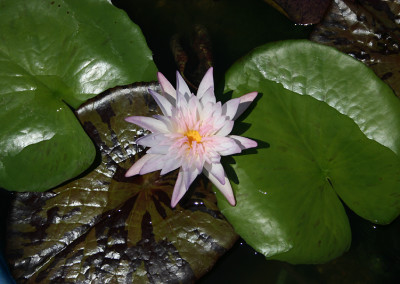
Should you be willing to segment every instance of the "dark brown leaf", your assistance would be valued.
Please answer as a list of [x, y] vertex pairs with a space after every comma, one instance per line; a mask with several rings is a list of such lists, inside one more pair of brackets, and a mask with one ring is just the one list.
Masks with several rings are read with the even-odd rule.
[[206, 182], [200, 176], [193, 185], [192, 190], [174, 210], [169, 205], [177, 172], [160, 177], [159, 172], [125, 178], [126, 171], [144, 152], [134, 141], [144, 134], [144, 130], [124, 121], [125, 116], [136, 115], [151, 115], [159, 113], [156, 105], [148, 93], [148, 87], [159, 91], [158, 83], [132, 85], [110, 90], [87, 102], [77, 110], [77, 114], [86, 131], [99, 149], [99, 165], [82, 177], [56, 189], [45, 193], [23, 193], [15, 195], [8, 226], [7, 256], [13, 274], [18, 282], [41, 283], [133, 283], [185, 283], [192, 282], [211, 269], [217, 258], [229, 249], [237, 238], [232, 228], [217, 209], [215, 196]]
[[392, 87], [396, 95], [400, 97], [400, 1], [367, 1], [335, 0], [322, 23], [318, 25], [311, 36], [311, 40], [324, 44], [333, 46], [370, 66], [379, 77]]
[[[207, 70], [213, 66], [212, 48], [211, 43], [207, 29], [202, 25], [196, 25], [193, 30], [192, 37], [188, 40], [191, 42], [190, 47], [184, 48], [185, 44], [184, 44], [187, 39], [176, 33], [171, 39], [170, 44], [174, 59], [180, 73], [191, 88], [196, 89]], [[188, 56], [188, 54], [192, 54], [192, 56]]]
[[312, 24], [319, 23], [323, 17], [331, 2], [331, 0], [300, 0], [302, 1], [294, 0], [263, 0], [268, 3], [296, 23], [301, 24]]

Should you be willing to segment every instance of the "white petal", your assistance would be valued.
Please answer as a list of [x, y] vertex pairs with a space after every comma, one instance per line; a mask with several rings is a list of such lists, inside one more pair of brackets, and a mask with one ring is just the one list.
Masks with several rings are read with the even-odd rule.
[[165, 137], [164, 134], [160, 133], [152, 133], [147, 135], [146, 135], [136, 140], [136, 144], [147, 147], [153, 147], [158, 145], [163, 142], [167, 140], [168, 138]]
[[228, 101], [222, 106], [222, 115], [224, 115], [228, 116], [228, 118], [232, 120], [234, 118], [239, 106], [240, 102], [240, 98], [236, 98]]
[[[164, 94], [162, 95], [167, 95], [175, 100], [172, 101], [175, 101], [176, 97], [176, 91], [174, 87], [172, 85], [166, 78], [162, 73], [159, 72], [157, 73], [159, 84], [160, 82], [161, 88]], [[166, 96], [168, 100], [172, 103], [170, 99]]]
[[163, 96], [162, 96], [156, 92], [150, 89], [149, 88], [149, 92], [157, 103], [160, 108], [162, 112], [165, 116], [171, 116], [172, 112], [172, 106], [170, 102]]
[[222, 136], [227, 136], [232, 130], [234, 125], [234, 121], [230, 120], [226, 120], [224, 124], [215, 134], [215, 135]]
[[212, 113], [212, 109], [213, 105], [211, 102], [206, 103], [208, 104], [203, 105], [203, 108], [200, 113], [200, 119], [203, 120], [207, 119], [207, 118], [211, 117]]
[[188, 189], [190, 185], [194, 180], [201, 172], [202, 171], [199, 171], [190, 159], [184, 159], [182, 162], [182, 168], [181, 168], [183, 172], [183, 177], [185, 184], [185, 185]]
[[177, 88], [177, 92], [180, 92], [183, 96], [187, 98], [187, 95], [191, 96], [191, 92], [189, 88], [184, 80], [178, 71], [176, 73]]
[[162, 169], [160, 174], [163, 175], [168, 173], [180, 167], [181, 166], [181, 162], [177, 159], [169, 158], [167, 155], [165, 160], [164, 165]]
[[170, 148], [170, 146], [162, 146], [158, 145], [158, 146], [153, 147], [146, 151], [146, 153], [151, 154], [159, 154], [166, 155], [168, 152]]
[[205, 91], [203, 95], [200, 99], [201, 102], [203, 106], [210, 102], [213, 104], [217, 103], [216, 102], [216, 100], [214, 92], [214, 87], [211, 87]]
[[142, 175], [159, 170], [163, 167], [163, 159], [162, 161], [163, 155], [155, 154], [147, 154], [149, 155], [153, 155], [153, 157], [152, 157], [146, 161], [140, 170], [139, 174], [140, 173]]
[[150, 154], [146, 154], [134, 163], [127, 172], [126, 171], [125, 177], [128, 177], [133, 176], [139, 174], [139, 173], [143, 166], [145, 164], [151, 159], [155, 156], [159, 156], [158, 155]]
[[204, 166], [205, 169], [210, 173], [223, 185], [225, 184], [225, 173], [222, 165], [220, 164], [222, 163], [215, 163], [211, 164], [205, 163]]
[[188, 107], [188, 100], [186, 100], [185, 96], [179, 91], [177, 92], [176, 107], [182, 110], [186, 110]]
[[251, 92], [240, 97], [240, 103], [238, 109], [234, 118], [232, 119], [235, 120], [244, 112], [257, 96], [258, 93], [256, 92]]
[[212, 144], [214, 151], [218, 152], [219, 155], [224, 156], [235, 154], [241, 152], [241, 148], [240, 147], [236, 142], [235, 140], [229, 137], [218, 136], [214, 136], [213, 139]]
[[240, 146], [235, 143], [235, 146], [230, 147], [224, 150], [218, 151], [219, 155], [223, 156], [227, 156], [235, 154], [241, 153], [242, 149], [241, 150]]
[[153, 115], [153, 117], [162, 122], [163, 122], [168, 130], [169, 133], [170, 131], [172, 126], [171, 119], [171, 118], [166, 116], [160, 115]]
[[203, 171], [203, 172], [208, 179], [216, 186], [225, 197], [232, 206], [235, 206], [236, 203], [232, 189], [229, 179], [227, 178], [225, 173], [224, 172], [224, 177], [225, 181], [224, 184], [220, 183], [217, 179], [204, 168]]
[[171, 206], [173, 209], [186, 192], [188, 188], [185, 187], [185, 183], [183, 181], [183, 173], [182, 168], [179, 172], [176, 183], [175, 184], [171, 200]]
[[[213, 72], [213, 67], [210, 67], [204, 76], [200, 84], [197, 92], [197, 96], [199, 99], [202, 98], [206, 91], [213, 87], [214, 90]], [[215, 95], [214, 98], [215, 100]]]
[[130, 116], [132, 117], [127, 117], [124, 119], [128, 122], [133, 123], [141, 127], [149, 130], [154, 133], [155, 132], [159, 132], [164, 133], [168, 132], [168, 130], [165, 124], [161, 121], [150, 117], [136, 116]]
[[245, 149], [257, 147], [257, 142], [248, 138], [240, 136], [232, 135], [229, 136], [229, 137], [235, 140], [239, 146], [242, 150]]
[[218, 103], [213, 104], [212, 111], [213, 112], [212, 116], [214, 117], [218, 117], [222, 116], [222, 111], [221, 102], [216, 102]]

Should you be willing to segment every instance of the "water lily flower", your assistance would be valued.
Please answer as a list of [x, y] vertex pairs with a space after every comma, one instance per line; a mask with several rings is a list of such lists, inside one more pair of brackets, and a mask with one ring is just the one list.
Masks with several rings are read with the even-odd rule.
[[258, 146], [255, 141], [241, 136], [229, 135], [234, 125], [234, 120], [238, 118], [257, 96], [257, 91], [230, 100], [221, 106], [221, 102], [216, 102], [214, 91], [213, 68], [209, 68], [199, 86], [197, 96], [193, 94], [179, 73], [177, 71], [177, 86], [176, 90], [162, 74], [158, 72], [158, 79], [162, 90], [161, 94], [148, 90], [162, 111], [163, 115], [155, 115], [151, 117], [135, 116], [127, 117], [126, 120], [152, 132], [152, 133], [138, 139], [136, 143], [149, 148], [144, 156], [137, 161], [124, 175], [128, 177], [139, 174], [143, 175], [154, 171], [161, 170], [161, 176], [174, 170], [180, 168], [171, 199], [171, 208], [175, 207], [196, 177], [202, 172], [222, 193], [233, 207], [235, 204], [235, 200], [231, 185], [220, 162], [221, 156], [236, 154], [245, 149]]

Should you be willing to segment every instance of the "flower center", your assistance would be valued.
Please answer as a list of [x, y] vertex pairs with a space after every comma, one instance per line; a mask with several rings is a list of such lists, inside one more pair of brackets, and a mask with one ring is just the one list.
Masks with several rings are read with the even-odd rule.
[[201, 142], [201, 138], [202, 138], [198, 131], [194, 130], [190, 130], [185, 133], [185, 137], [186, 135], [189, 141], [189, 145], [193, 145], [192, 144], [193, 141], [200, 142]]

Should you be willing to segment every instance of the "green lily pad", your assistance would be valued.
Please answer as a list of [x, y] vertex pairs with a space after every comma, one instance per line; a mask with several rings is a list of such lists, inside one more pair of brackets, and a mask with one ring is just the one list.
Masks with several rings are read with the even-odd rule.
[[150, 52], [139, 28], [133, 24], [124, 12], [114, 7], [107, 1], [92, 0], [84, 1], [10, 1], [0, 1], [0, 118], [2, 125], [0, 132], [0, 186], [9, 190], [26, 191], [43, 191], [55, 186], [79, 174], [91, 164], [95, 155], [95, 149], [69, 107], [75, 108], [88, 99], [111, 87], [134, 82], [155, 80], [156, 69]]
[[[392, 92], [376, 92], [387, 90], [379, 79], [361, 63], [331, 48], [303, 41], [295, 41], [267, 45], [258, 49], [234, 65], [226, 74], [226, 90], [233, 90], [234, 96], [256, 90], [263, 94], [254, 108], [243, 122], [251, 125], [244, 135], [266, 142], [269, 146], [257, 150], [257, 154], [236, 156], [232, 166], [237, 176], [232, 177], [237, 206], [233, 208], [217, 194], [219, 207], [241, 237], [258, 251], [270, 258], [296, 263], [323, 263], [340, 255], [350, 247], [351, 233], [345, 209], [340, 199], [353, 211], [369, 221], [380, 224], [388, 224], [400, 214], [400, 159], [392, 150], [367, 137], [355, 122], [362, 124], [365, 132], [383, 144], [388, 144], [397, 150], [397, 144], [376, 133], [384, 133], [378, 126], [383, 125], [387, 116], [380, 116], [380, 110], [368, 112], [360, 107], [365, 106], [364, 100], [378, 107], [395, 97]], [[399, 131], [390, 125], [384, 131], [392, 130], [390, 137], [399, 137]], [[389, 117], [398, 117], [400, 108], [393, 112], [383, 109]], [[338, 107], [340, 111], [349, 115], [342, 114], [327, 104]], [[395, 100], [393, 104], [399, 108], [399, 102]], [[320, 101], [306, 94], [325, 100]], [[362, 92], [358, 90], [362, 85]]]
[[175, 209], [169, 206], [178, 171], [162, 176], [157, 172], [125, 178], [125, 172], [145, 151], [134, 142], [147, 132], [123, 119], [127, 116], [138, 115], [149, 116], [161, 113], [148, 92], [149, 88], [161, 92], [158, 83], [146, 83], [114, 88], [88, 101], [77, 110], [77, 114], [85, 129], [100, 150], [100, 164], [84, 176], [56, 189], [45, 192], [14, 193], [7, 229], [8, 239], [6, 255], [14, 278], [19, 282], [56, 283], [95, 283], [191, 283], [209, 271], [219, 257], [227, 251], [237, 239], [236, 233], [217, 208], [216, 198], [205, 178], [198, 178], [193, 185], [193, 193], [180, 202]]

